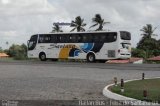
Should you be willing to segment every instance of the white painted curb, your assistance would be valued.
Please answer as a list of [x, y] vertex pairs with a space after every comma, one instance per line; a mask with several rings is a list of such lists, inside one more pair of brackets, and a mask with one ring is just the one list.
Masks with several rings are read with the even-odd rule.
[[[112, 92], [108, 89], [109, 87], [115, 85], [113, 84], [109, 84], [111, 85], [107, 85], [103, 90], [103, 95], [107, 97], [108, 98], [122, 102], [124, 104], [129, 105], [133, 105], [131, 106], [135, 105], [150, 106], [160, 106], [160, 104], [156, 103], [147, 102], [139, 100], [132, 98], [126, 97]], [[133, 81], [140, 80], [142, 79], [134, 79], [132, 80], [123, 81], [126, 83], [127, 82]], [[145, 78], [148, 79], [153, 79], [160, 78], [160, 77], [155, 77], [157, 78]]]

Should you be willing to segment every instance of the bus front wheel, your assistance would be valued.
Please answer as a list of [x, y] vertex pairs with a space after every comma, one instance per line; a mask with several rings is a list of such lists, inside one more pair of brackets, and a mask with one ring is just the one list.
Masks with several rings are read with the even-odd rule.
[[93, 53], [89, 53], [87, 56], [87, 61], [90, 62], [95, 62], [95, 55]]
[[46, 55], [45, 53], [40, 53], [39, 55], [39, 59], [42, 61], [46, 61], [47, 60]]

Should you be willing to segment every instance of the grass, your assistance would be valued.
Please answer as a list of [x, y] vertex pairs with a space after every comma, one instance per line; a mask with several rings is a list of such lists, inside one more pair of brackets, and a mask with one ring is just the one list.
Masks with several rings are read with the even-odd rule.
[[10, 62], [23, 61], [37, 61], [38, 60], [39, 62], [39, 59], [27, 59], [17, 60], [12, 57], [8, 57], [10, 58], [0, 58], [0, 62]]
[[[124, 93], [121, 93], [120, 88], [121, 88], [120, 85], [116, 86], [113, 86], [110, 88], [112, 92], [117, 93], [121, 95], [122, 95], [133, 98], [141, 100], [144, 100], [152, 102], [158, 101], [160, 104], [160, 79], [147, 79], [143, 80], [139, 80], [137, 81], [128, 82], [124, 84], [124, 91], [125, 89]], [[148, 95], [146, 100], [143, 96], [143, 90], [147, 90]]]
[[1, 61], [7, 62], [14, 61], [14, 59], [9, 57], [10, 58], [0, 58], [0, 62]]

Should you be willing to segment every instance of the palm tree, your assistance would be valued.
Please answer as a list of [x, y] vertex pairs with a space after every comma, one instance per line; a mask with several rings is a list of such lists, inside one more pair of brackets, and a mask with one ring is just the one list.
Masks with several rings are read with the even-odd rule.
[[[152, 36], [156, 36], [156, 34], [154, 34], [154, 30], [155, 31], [157, 27], [153, 28], [154, 27], [150, 24], [145, 25], [147, 26], [143, 26], [143, 28], [139, 30], [143, 32], [142, 34], [143, 36], [137, 45], [137, 48], [140, 49], [147, 51], [146, 52], [146, 58], [150, 57], [151, 56], [157, 54], [152, 51], [153, 50], [159, 49], [158, 48], [159, 46], [157, 40], [153, 38], [152, 37]], [[150, 51], [152, 52], [149, 52]]]
[[144, 27], [139, 31], [142, 31], [144, 33], [142, 34], [144, 38], [152, 38], [150, 37], [155, 36], [155, 34], [153, 34], [154, 32], [157, 28], [158, 27], [153, 28], [151, 24], [147, 24], [146, 26], [142, 26]]
[[104, 18], [103, 20], [100, 14], [96, 14], [94, 18], [92, 18], [92, 20], [95, 24], [90, 27], [91, 29], [91, 27], [95, 27], [95, 26], [99, 25], [98, 29], [96, 29], [96, 31], [100, 31], [103, 30], [103, 26], [106, 24], [109, 24], [111, 22], [104, 22]]
[[71, 22], [71, 27], [75, 27], [71, 30], [71, 32], [75, 30], [76, 28], [77, 30], [77, 32], [84, 31], [86, 30], [82, 27], [85, 27], [86, 25], [86, 23], [84, 23], [84, 19], [83, 19], [79, 16], [78, 16], [74, 19], [76, 20]]
[[60, 25], [54, 23], [53, 26], [55, 27], [52, 27], [53, 29], [51, 33], [60, 32], [64, 32], [60, 29], [62, 28], [58, 26]]

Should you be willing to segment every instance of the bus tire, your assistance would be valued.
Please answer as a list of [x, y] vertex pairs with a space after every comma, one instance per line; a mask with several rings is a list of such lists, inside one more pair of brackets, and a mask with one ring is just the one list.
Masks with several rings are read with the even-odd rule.
[[44, 52], [41, 52], [39, 55], [39, 59], [42, 61], [46, 61], [47, 60], [46, 55]]
[[89, 53], [87, 56], [87, 61], [90, 62], [95, 62], [95, 55], [93, 53]]

